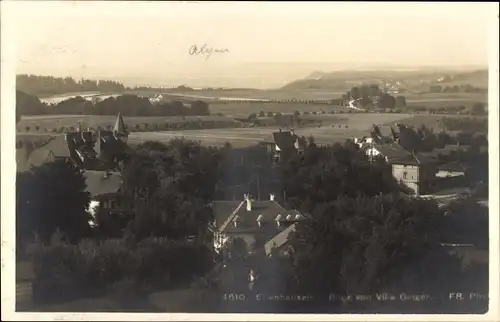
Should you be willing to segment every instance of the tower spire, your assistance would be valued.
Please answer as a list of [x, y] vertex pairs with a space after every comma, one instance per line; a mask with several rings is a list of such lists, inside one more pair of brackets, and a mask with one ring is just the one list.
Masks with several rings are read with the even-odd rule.
[[119, 112], [114, 126], [113, 131], [116, 134], [125, 134], [125, 125], [122, 117], [120, 112]]

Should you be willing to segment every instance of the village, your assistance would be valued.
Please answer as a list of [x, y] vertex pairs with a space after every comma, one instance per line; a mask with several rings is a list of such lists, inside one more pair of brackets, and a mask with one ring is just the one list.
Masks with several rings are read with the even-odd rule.
[[[208, 231], [201, 233], [195, 229], [184, 235], [187, 241], [193, 241], [205, 236], [205, 243], [213, 252], [214, 266], [207, 276], [224, 275], [229, 263], [246, 258], [260, 258], [249, 265], [245, 264], [238, 280], [245, 286], [236, 286], [234, 281], [229, 284], [229, 290], [252, 292], [255, 283], [267, 283], [266, 278], [259, 273], [262, 269], [261, 258], [289, 260], [294, 257], [293, 237], [300, 225], [314, 219], [310, 212], [293, 207], [287, 201], [286, 191], [275, 185], [276, 178], [261, 173], [258, 169], [268, 164], [275, 173], [291, 158], [303, 156], [312, 145], [321, 148], [289, 128], [278, 128], [271, 138], [230, 157], [232, 166], [248, 165], [253, 173], [250, 178], [251, 184], [241, 181], [235, 186], [227, 186], [225, 192], [217, 194], [220, 199], [207, 200], [212, 216], [206, 226]], [[122, 116], [118, 114], [112, 130], [94, 131], [77, 126], [75, 130], [53, 139], [44, 148], [33, 152], [32, 159], [39, 162], [38, 167], [61, 162], [77, 169], [83, 175], [90, 198], [86, 211], [90, 214], [88, 226], [101, 231], [107, 221], [126, 222], [136, 215], [139, 205], [153, 198], [146, 187], [136, 187], [132, 196], [124, 194], [125, 184], [123, 176], [127, 169], [127, 156], [138, 147], [127, 144], [128, 130]], [[352, 138], [349, 144], [364, 155], [369, 163], [382, 162], [398, 183], [405, 189], [405, 193], [411, 196], [435, 201], [440, 208], [445, 209], [456, 201], [479, 195], [484, 196], [473, 200], [487, 207], [487, 195], [479, 192], [485, 184], [478, 180], [471, 186], [467, 165], [459, 160], [451, 160], [458, 153], [466, 153], [472, 148], [466, 145], [450, 144], [424, 152], [409, 151], [400, 144], [411, 138], [412, 129], [400, 123], [392, 126], [373, 126], [371, 137]], [[487, 256], [477, 257], [476, 245], [458, 240], [441, 240], [441, 245], [449, 253], [469, 262], [487, 263]], [[478, 153], [487, 153], [487, 146], [474, 147]], [[156, 144], [151, 142], [141, 146]], [[126, 227], [121, 225], [118, 231]]]

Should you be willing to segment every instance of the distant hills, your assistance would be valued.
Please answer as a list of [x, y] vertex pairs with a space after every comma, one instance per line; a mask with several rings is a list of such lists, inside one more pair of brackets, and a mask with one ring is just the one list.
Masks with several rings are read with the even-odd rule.
[[366, 70], [342, 70], [331, 72], [314, 71], [305, 78], [293, 81], [282, 87], [282, 89], [297, 90], [320, 89], [333, 89], [344, 90], [354, 86], [369, 83], [383, 84], [388, 83], [398, 83], [398, 85], [410, 89], [415, 89], [438, 84], [447, 85], [463, 85], [468, 84], [472, 86], [483, 88], [487, 88], [488, 84], [488, 70], [460, 71], [434, 70], [411, 70], [407, 69], [393, 70]]

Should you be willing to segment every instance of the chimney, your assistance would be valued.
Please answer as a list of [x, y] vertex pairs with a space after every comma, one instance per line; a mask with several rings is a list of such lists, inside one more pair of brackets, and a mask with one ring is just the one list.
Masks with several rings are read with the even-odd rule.
[[252, 201], [249, 193], [245, 194], [244, 195], [244, 199], [246, 202], [246, 209], [247, 211], [251, 211], [252, 209]]
[[252, 202], [250, 198], [249, 197], [246, 201], [246, 209], [247, 211], [251, 211], [252, 209]]
[[274, 196], [275, 198], [274, 194], [270, 194], [270, 201], [274, 201]]

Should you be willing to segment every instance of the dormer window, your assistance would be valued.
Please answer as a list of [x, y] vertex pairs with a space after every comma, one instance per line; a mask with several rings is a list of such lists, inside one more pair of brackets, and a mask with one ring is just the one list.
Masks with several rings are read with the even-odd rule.
[[262, 225], [263, 215], [261, 214], [260, 213], [256, 220], [259, 227], [263, 226]]
[[277, 224], [278, 227], [279, 225], [280, 227], [282, 218], [281, 214], [278, 214], [275, 219], [275, 220]]

